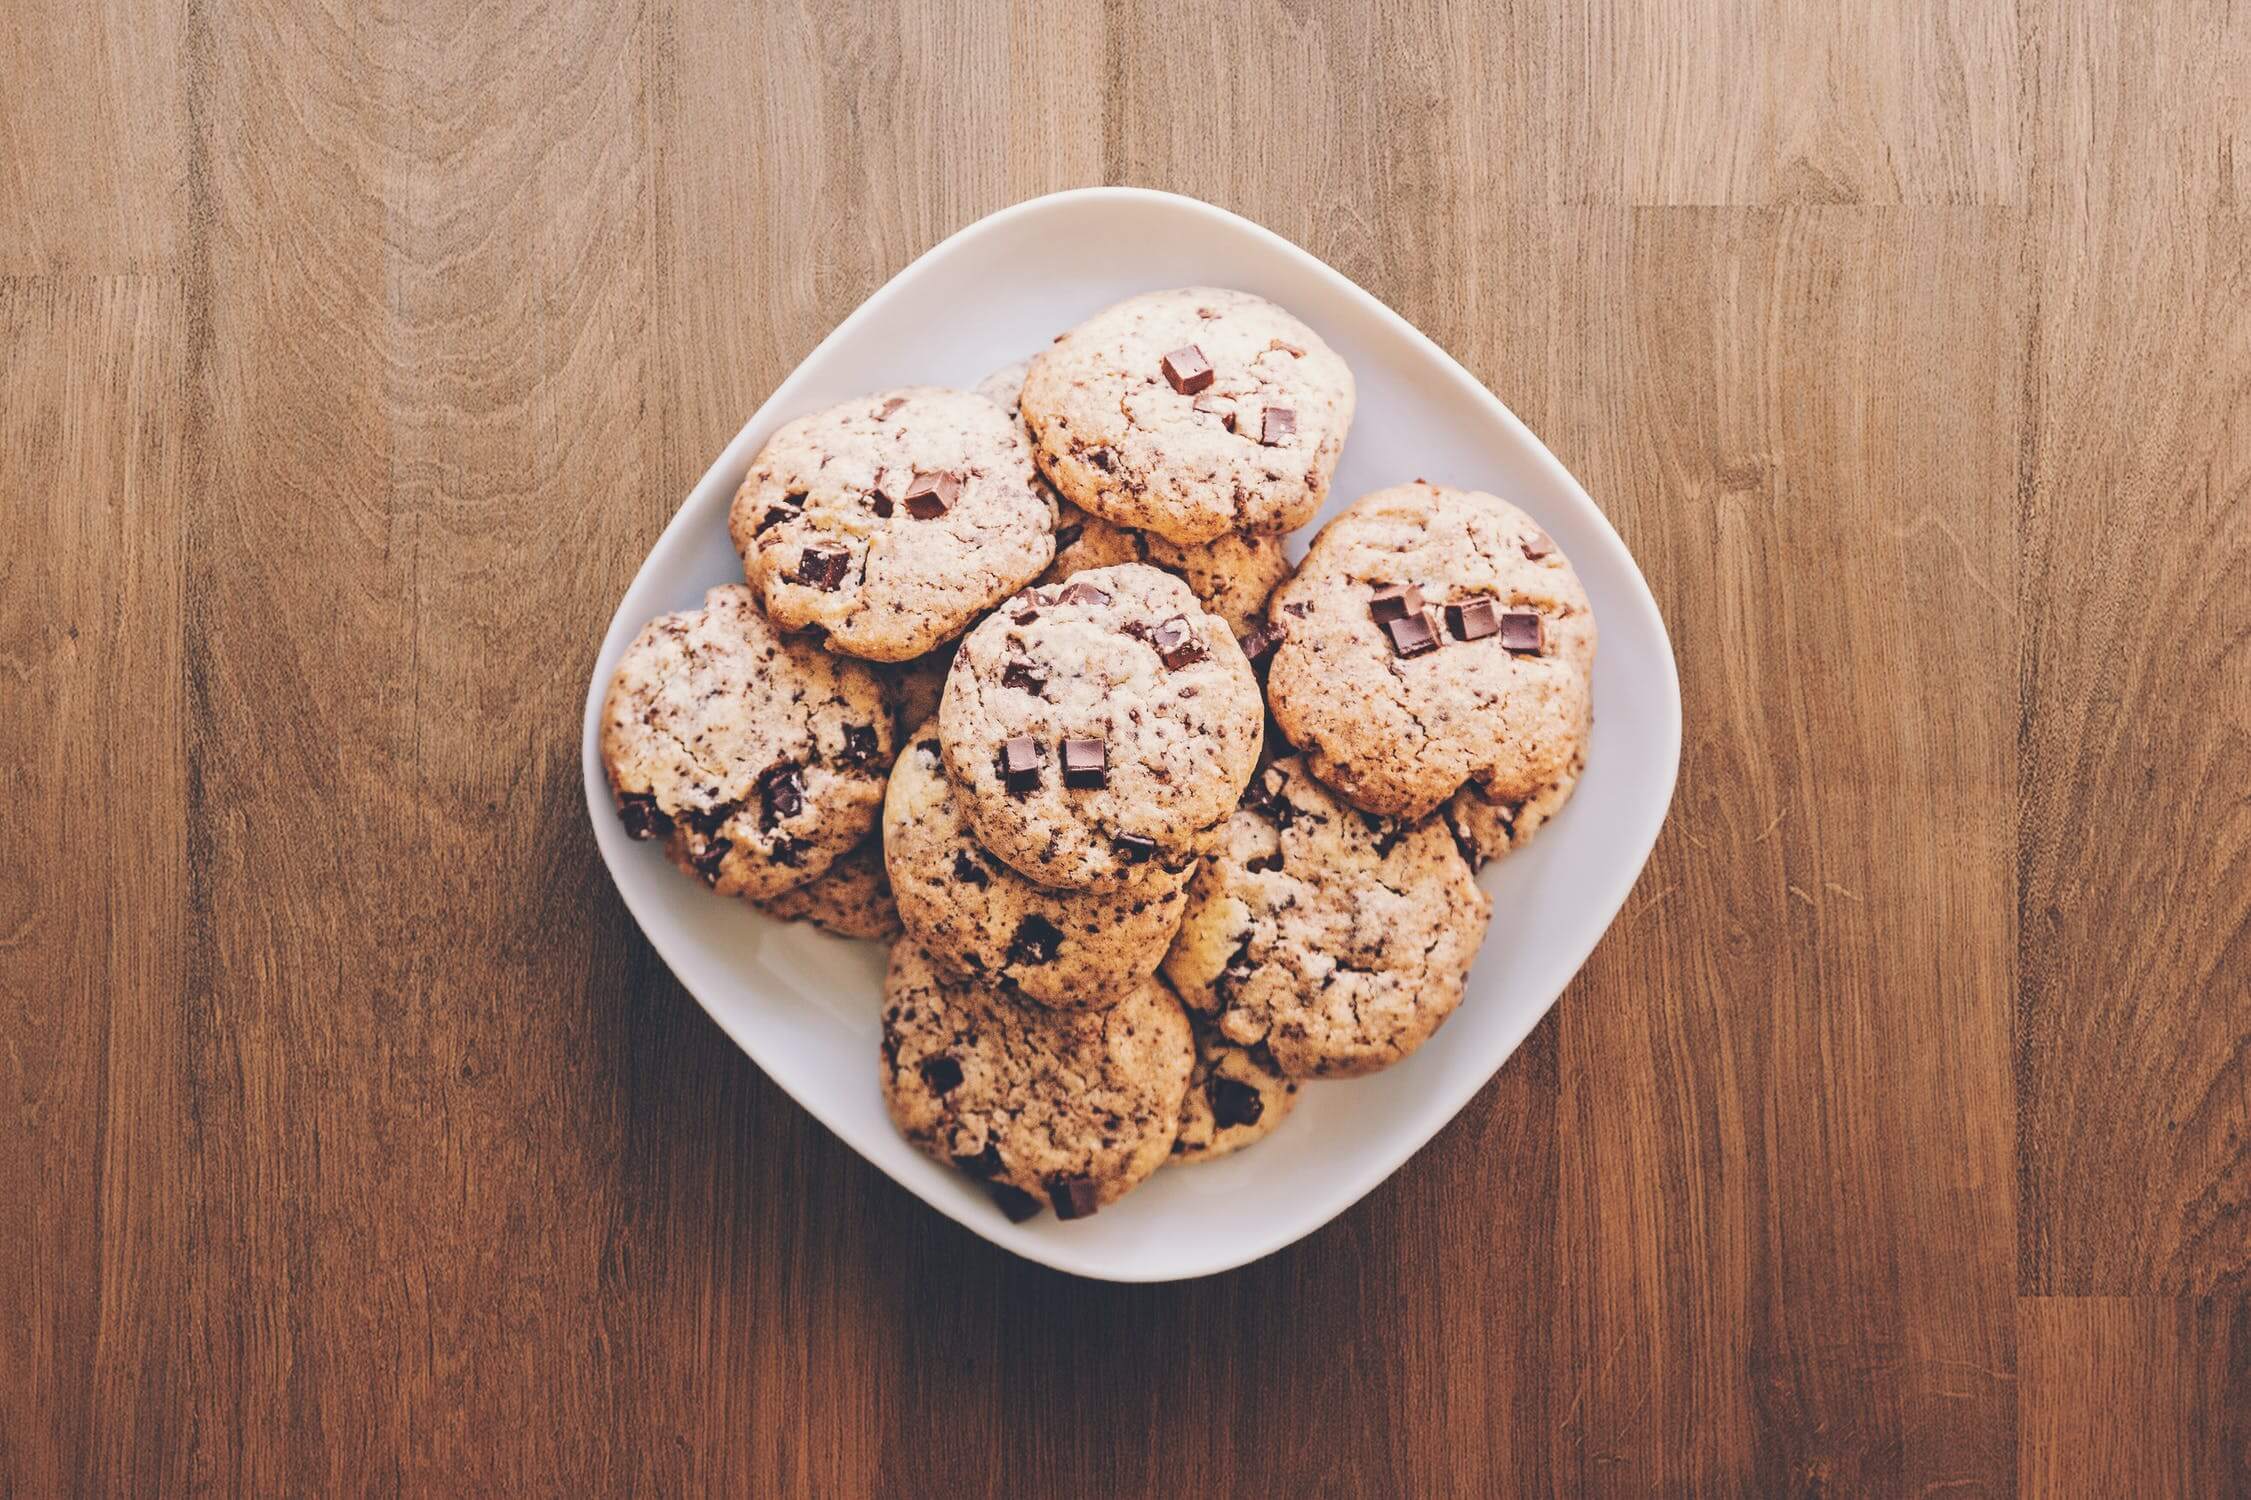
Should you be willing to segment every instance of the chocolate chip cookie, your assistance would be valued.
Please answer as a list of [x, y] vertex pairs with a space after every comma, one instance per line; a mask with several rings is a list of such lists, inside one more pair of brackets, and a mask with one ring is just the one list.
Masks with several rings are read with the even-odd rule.
[[1083, 1218], [1123, 1196], [1167, 1160], [1194, 1058], [1191, 1030], [1178, 1002], [1155, 977], [1137, 982], [1115, 1005], [1099, 1010], [1058, 1010], [1020, 1004], [990, 986], [949, 978], [908, 938], [892, 948], [882, 1019], [882, 1087], [892, 1119], [916, 1148], [985, 1182], [1012, 1217], [1026, 1217], [1049, 1205], [1064, 1219]]
[[673, 860], [720, 893], [766, 899], [814, 879], [874, 829], [895, 742], [893, 719], [873, 671], [775, 630], [746, 586], [711, 589], [701, 608], [662, 616], [645, 626], [621, 659], [609, 687], [602, 716], [601, 750], [620, 818], [634, 839], [663, 839]]
[[1465, 978], [1488, 924], [1490, 905], [1441, 820], [1404, 823], [1363, 813], [1337, 799], [1293, 756], [1263, 770], [1192, 881], [1181, 931], [1162, 968], [1189, 1007], [1211, 1017], [1221, 1035], [1242, 1046], [1263, 1045], [1279, 1070], [1292, 1077], [1349, 1077], [1372, 1072], [1406, 1057], [1431, 1036], [1462, 999]]
[[[1253, 630], [1273, 589], [1291, 572], [1281, 536], [1226, 533], [1205, 543], [1184, 546], [1154, 534], [1116, 525], [1066, 502], [1059, 502], [1055, 559], [1036, 581], [1041, 584], [1058, 584], [1084, 570], [1127, 562], [1145, 562], [1184, 579], [1209, 611], [1226, 619], [1239, 637]], [[976, 390], [1008, 411], [1029, 445], [1033, 439], [1022, 421], [1019, 397], [1030, 361], [1021, 362], [993, 373]]]
[[1038, 884], [1075, 888], [1113, 886], [1159, 872], [1182, 872], [1216, 836], [1255, 766], [1264, 724], [1258, 684], [1227, 623], [1206, 612], [1181, 580], [1145, 565], [1127, 564], [1084, 572], [1060, 587], [1029, 590], [1005, 604], [964, 639], [938, 715], [945, 760], [979, 843]]
[[1564, 555], [1527, 514], [1493, 495], [1418, 482], [1368, 494], [1328, 524], [1315, 539], [1296, 575], [1277, 590], [1270, 610], [1285, 637], [1274, 649], [1267, 681], [1271, 711], [1291, 742], [1305, 750], [1313, 771], [1359, 807], [1385, 815], [1420, 819], [1472, 782], [1495, 805], [1527, 801], [1556, 784], [1582, 750], [1588, 723], [1596, 628], [1586, 595]]
[[1173, 1162], [1182, 1163], [1213, 1159], [1232, 1153], [1265, 1137], [1286, 1117], [1295, 1104], [1299, 1083], [1280, 1072], [1262, 1046], [1243, 1046], [1232, 1041], [1207, 1020], [1192, 1016], [1197, 1044], [1197, 1059], [1182, 1106], [1180, 1125], [1172, 1147]]
[[989, 402], [968, 392], [913, 386], [854, 400], [793, 421], [776, 432], [754, 460], [730, 510], [730, 530], [748, 576], [775, 622], [786, 630], [820, 628], [832, 650], [880, 661], [900, 661], [923, 654], [967, 627], [982, 611], [1037, 575], [1052, 557], [1054, 507], [1013, 424]]
[[836, 936], [860, 940], [887, 940], [901, 931], [880, 838], [869, 838], [839, 857], [819, 876], [806, 884], [754, 902], [760, 909], [784, 921], [804, 921]]
[[883, 817], [884, 844], [901, 921], [931, 959], [954, 974], [1012, 987], [1035, 1002], [1065, 1007], [1110, 1005], [1155, 969], [1179, 924], [1187, 876], [1155, 869], [1149, 878], [1110, 890], [1062, 890], [1035, 885], [976, 843], [944, 767], [935, 722], [920, 725], [893, 766]]
[[1118, 525], [1147, 530], [1183, 545], [1208, 541], [1230, 531], [1280, 534], [1302, 524], [1321, 508], [1355, 408], [1355, 387], [1347, 365], [1311, 329], [1279, 306], [1244, 292], [1210, 288], [1189, 288], [1140, 295], [1095, 315], [1034, 357], [1021, 392], [1022, 413], [1036, 439], [1038, 464], [1065, 499]]

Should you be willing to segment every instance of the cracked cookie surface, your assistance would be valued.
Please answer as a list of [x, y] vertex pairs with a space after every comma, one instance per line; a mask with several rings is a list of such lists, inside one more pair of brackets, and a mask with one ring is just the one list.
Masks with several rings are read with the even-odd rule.
[[934, 721], [910, 736], [892, 770], [883, 816], [884, 844], [901, 921], [931, 959], [954, 974], [1013, 985], [1033, 1001], [1061, 1007], [1100, 1007], [1113, 1003], [1156, 967], [1179, 924], [1187, 876], [1156, 869], [1147, 878], [1109, 890], [1066, 890], [1035, 885], [977, 844], [943, 764]]
[[1054, 1010], [1015, 1002], [993, 987], [949, 977], [909, 938], [894, 943], [886, 978], [882, 1019], [882, 1087], [892, 1120], [916, 1148], [989, 1184], [1015, 1217], [1042, 1206], [1074, 1219], [1116, 1201], [1167, 1161], [1195, 1053], [1189, 1022], [1162, 982], [1150, 977], [1132, 986], [1115, 1005], [1099, 1010]]
[[1182, 928], [1162, 968], [1187, 1006], [1207, 1016], [1225, 1038], [1243, 1046], [1263, 1045], [1281, 1071], [1293, 1077], [1347, 1077], [1373, 1072], [1414, 1052], [1461, 1003], [1466, 975], [1488, 925], [1490, 906], [1443, 822], [1435, 819], [1409, 824], [1365, 814], [1338, 799], [1293, 756], [1266, 767], [1191, 882]]
[[[1267, 598], [1291, 570], [1281, 536], [1229, 532], [1202, 543], [1184, 545], [1147, 531], [1121, 526], [1059, 500], [1055, 558], [1035, 582], [1057, 584], [1084, 570], [1127, 562], [1144, 562], [1182, 578], [1210, 611], [1226, 619], [1239, 637], [1249, 632], [1263, 616]], [[1034, 441], [1022, 420], [1019, 397], [1030, 363], [1026, 360], [993, 373], [976, 390], [1008, 411], [1028, 445]]]
[[879, 838], [869, 838], [837, 858], [820, 876], [805, 884], [756, 901], [758, 908], [783, 921], [802, 921], [840, 937], [858, 940], [884, 940], [897, 935], [901, 928]]
[[1582, 725], [1579, 749], [1562, 773], [1526, 797], [1514, 799], [1491, 795], [1480, 781], [1470, 780], [1448, 802], [1443, 814], [1474, 867], [1524, 847], [1570, 798], [1585, 767], [1584, 730]]
[[1192, 1017], [1198, 1056], [1182, 1103], [1181, 1120], [1171, 1152], [1176, 1165], [1215, 1159], [1251, 1145], [1272, 1132], [1294, 1107], [1299, 1083], [1280, 1072], [1262, 1047], [1245, 1047], [1230, 1040], [1207, 1020]]
[[1353, 376], [1342, 360], [1306, 325], [1276, 304], [1243, 292], [1212, 287], [1146, 293], [1096, 314], [1033, 358], [1021, 392], [1022, 413], [1035, 437], [1037, 464], [1066, 500], [1097, 516], [1187, 545], [1233, 532], [1281, 533], [1303, 524], [1321, 507], [1350, 425], [1356, 400]]
[[966, 628], [986, 607], [1037, 575], [1053, 555], [1054, 504], [1013, 424], [981, 396], [934, 387], [908, 387], [856, 399], [789, 422], [760, 450], [730, 509], [730, 531], [748, 578], [777, 624], [786, 630], [820, 628], [834, 651], [890, 663], [922, 655]]
[[1493, 495], [1416, 483], [1373, 492], [1352, 505], [1318, 533], [1297, 573], [1276, 591], [1269, 613], [1284, 632], [1267, 672], [1268, 703], [1289, 741], [1306, 752], [1312, 770], [1359, 807], [1390, 816], [1422, 818], [1473, 781], [1494, 805], [1528, 801], [1556, 783], [1581, 752], [1589, 722], [1596, 627], [1586, 596], [1564, 555], [1525, 513]]
[[1142, 564], [1087, 571], [1060, 587], [1029, 590], [996, 611], [963, 641], [943, 697], [938, 723], [946, 763], [978, 842], [1028, 878], [1042, 885], [1082, 888], [1128, 883], [1157, 871], [1181, 873], [1216, 836], [1255, 766], [1265, 722], [1257, 681], [1226, 622], [1206, 612], [1183, 581]]
[[702, 607], [651, 620], [626, 650], [610, 682], [601, 720], [601, 752], [621, 821], [636, 839], [662, 838], [674, 862], [722, 894], [766, 898], [811, 881], [874, 829], [895, 741], [891, 712], [873, 671], [776, 630], [745, 585], [711, 589]]

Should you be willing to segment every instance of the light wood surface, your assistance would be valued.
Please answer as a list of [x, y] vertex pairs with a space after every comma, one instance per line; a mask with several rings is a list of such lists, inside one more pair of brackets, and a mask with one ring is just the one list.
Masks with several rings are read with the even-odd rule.
[[[2126, 1495], [2251, 1493], [2251, 9], [2222, 0], [1387, 4], [810, 7], [686, 0], [506, 7], [28, 0], [0, 30], [0, 1493]], [[1010, 201], [1103, 180], [1191, 192], [1253, 217], [1331, 261], [1432, 334], [1513, 405], [1604, 506], [1649, 574], [1679, 649], [1688, 737], [1672, 822], [1619, 922], [1514, 1063], [1398, 1176], [1313, 1239], [1246, 1270], [1192, 1285], [1110, 1288], [1027, 1268], [930, 1213], [824, 1133], [730, 1046], [654, 959], [608, 885], [582, 823], [575, 740], [585, 671], [620, 591], [708, 458], [824, 331], [923, 248]]]

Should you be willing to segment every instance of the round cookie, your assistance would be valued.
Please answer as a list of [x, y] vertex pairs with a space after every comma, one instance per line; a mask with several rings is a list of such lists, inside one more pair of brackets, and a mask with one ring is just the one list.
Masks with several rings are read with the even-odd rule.
[[938, 717], [945, 759], [979, 843], [1036, 883], [1077, 889], [1125, 883], [1158, 870], [1181, 872], [1213, 841], [1255, 766], [1264, 725], [1258, 683], [1225, 621], [1205, 612], [1182, 581], [1145, 565], [1126, 564], [1082, 574], [1059, 588], [1030, 590], [997, 611], [964, 639]]
[[944, 767], [935, 723], [925, 723], [894, 763], [883, 814], [884, 846], [901, 922], [933, 961], [955, 974], [1013, 987], [1031, 1000], [1060, 1007], [1109, 1006], [1155, 969], [1179, 924], [1187, 876], [1157, 869], [1148, 878], [1108, 891], [1064, 890], [1037, 886], [977, 845]]
[[1061, 1218], [1082, 1218], [1122, 1197], [1167, 1160], [1195, 1056], [1189, 1022], [1173, 995], [1154, 977], [1139, 981], [1115, 1005], [1099, 1010], [1055, 1010], [1016, 1003], [991, 986], [949, 978], [908, 938], [892, 947], [882, 1014], [882, 1087], [893, 1121], [915, 1147], [988, 1183], [1014, 1218], [1051, 1204]]
[[1294, 1107], [1299, 1084], [1276, 1069], [1262, 1048], [1237, 1045], [1210, 1023], [1193, 1018], [1198, 1057], [1182, 1105], [1180, 1125], [1172, 1147], [1172, 1161], [1180, 1164], [1215, 1159], [1251, 1145], [1273, 1131]]
[[874, 672], [777, 631], [742, 584], [711, 589], [702, 608], [662, 616], [646, 625], [618, 663], [602, 711], [601, 750], [620, 817], [635, 839], [664, 838], [673, 861], [723, 894], [767, 898], [814, 879], [874, 829], [895, 742], [894, 725]]
[[836, 859], [824, 873], [808, 883], [754, 902], [760, 909], [783, 921], [804, 921], [840, 937], [859, 940], [887, 940], [901, 931], [880, 839], [871, 837]]
[[1282, 308], [1248, 293], [1212, 288], [1190, 288], [1140, 295], [1095, 315], [1034, 357], [1021, 392], [1022, 414], [1036, 437], [1038, 465], [1065, 499], [1103, 518], [1184, 544], [1208, 541], [1230, 531], [1280, 534], [1304, 523], [1322, 506], [1353, 414], [1356, 390], [1349, 368], [1312, 330]]
[[1189, 1007], [1211, 1017], [1222, 1035], [1241, 1046], [1264, 1045], [1279, 1070], [1293, 1077], [1349, 1077], [1376, 1071], [1414, 1052], [1455, 1009], [1490, 915], [1490, 905], [1441, 820], [1405, 824], [1364, 814], [1340, 801], [1310, 775], [1302, 759], [1290, 757], [1264, 770], [1191, 882], [1184, 924], [1162, 968]]
[[1313, 772], [1368, 812], [1410, 818], [1427, 816], [1473, 779], [1500, 803], [1527, 800], [1557, 781], [1581, 751], [1589, 718], [1596, 626], [1585, 594], [1565, 557], [1524, 512], [1492, 495], [1417, 482], [1368, 494], [1322, 529], [1294, 577], [1277, 589], [1270, 614], [1285, 636], [1275, 648], [1267, 678], [1270, 708], [1289, 741], [1305, 750]]
[[1054, 505], [1013, 425], [987, 401], [968, 392], [911, 386], [854, 400], [787, 423], [760, 450], [731, 507], [730, 532], [749, 579], [777, 624], [786, 630], [820, 628], [832, 650], [880, 661], [902, 661], [922, 654], [966, 628], [980, 612], [1038, 574], [1052, 557]]
[[[1239, 637], [1249, 633], [1262, 617], [1267, 598], [1291, 570], [1281, 536], [1226, 533], [1206, 543], [1183, 546], [1150, 533], [1116, 525], [1066, 502], [1059, 502], [1055, 558], [1035, 582], [1043, 585], [1061, 583], [1080, 571], [1127, 562], [1145, 562], [1183, 578], [1209, 611], [1225, 618]], [[1034, 442], [1021, 416], [1020, 396], [1029, 360], [997, 370], [975, 389], [1009, 413], [1028, 445]]]

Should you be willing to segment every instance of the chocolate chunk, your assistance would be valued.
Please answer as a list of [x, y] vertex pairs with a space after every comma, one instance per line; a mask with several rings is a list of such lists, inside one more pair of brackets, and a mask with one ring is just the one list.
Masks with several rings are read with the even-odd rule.
[[879, 754], [879, 737], [874, 727], [866, 725], [846, 725], [844, 732], [844, 748], [839, 758], [844, 764], [863, 768], [875, 762]]
[[1207, 1084], [1207, 1093], [1217, 1126], [1222, 1129], [1255, 1125], [1263, 1115], [1263, 1099], [1258, 1090], [1238, 1080], [1214, 1075]]
[[1044, 696], [1044, 689], [1049, 679], [1049, 672], [1045, 666], [1028, 660], [1019, 659], [1010, 661], [1004, 669], [1002, 677], [1003, 686], [1017, 689], [1039, 696]]
[[929, 759], [930, 764], [934, 767], [939, 763], [942, 752], [941, 742], [934, 738], [927, 738], [917, 742], [915, 749]]
[[957, 882], [983, 888], [990, 884], [990, 875], [967, 851], [957, 851], [952, 872]]
[[1148, 632], [1147, 639], [1167, 668], [1176, 670], [1206, 658], [1207, 652], [1203, 642], [1184, 616], [1175, 616]]
[[754, 528], [754, 535], [762, 534], [765, 530], [780, 522], [795, 518], [798, 513], [777, 505], [769, 508]]
[[1389, 635], [1395, 653], [1402, 658], [1412, 658], [1437, 649], [1442, 643], [1440, 636], [1433, 628], [1427, 613], [1417, 613], [1386, 622], [1384, 627]]
[[1285, 638], [1284, 632], [1270, 621], [1260, 621], [1237, 642], [1247, 659], [1255, 663], [1270, 653]]
[[731, 840], [717, 839], [711, 841], [691, 856], [691, 864], [696, 873], [710, 886], [715, 886], [720, 876], [724, 857], [732, 846]]
[[952, 1157], [953, 1164], [959, 1169], [977, 1178], [990, 1179], [1004, 1170], [1004, 1164], [994, 1143], [988, 1140], [982, 1150], [973, 1154], [957, 1154]]
[[1281, 793], [1288, 782], [1282, 772], [1270, 767], [1264, 774], [1251, 782], [1240, 799], [1240, 805], [1270, 819], [1278, 830], [1290, 828], [1297, 817], [1295, 806]]
[[1263, 445], [1270, 446], [1281, 445], [1294, 437], [1296, 430], [1296, 416], [1294, 409], [1270, 406], [1263, 410], [1259, 442]]
[[1542, 531], [1535, 530], [1520, 544], [1523, 555], [1529, 560], [1537, 561], [1549, 555], [1555, 550], [1553, 540]]
[[1055, 551], [1059, 555], [1077, 543], [1083, 534], [1083, 525], [1073, 524], [1059, 529], [1055, 534]]
[[870, 501], [871, 507], [878, 518], [887, 519], [894, 514], [894, 506], [891, 498], [880, 489], [870, 491]]
[[1078, 604], [1094, 606], [1106, 605], [1111, 602], [1111, 596], [1095, 585], [1081, 581], [1074, 581], [1067, 584], [1055, 597], [1055, 602], [1062, 604]]
[[1193, 395], [1213, 384], [1216, 373], [1198, 346], [1192, 344], [1178, 348], [1163, 356], [1161, 367], [1166, 379], [1179, 394]]
[[621, 821], [630, 838], [644, 842], [669, 832], [672, 826], [670, 818], [659, 809], [654, 794], [646, 792], [628, 792], [617, 795], [617, 810]]
[[932, 520], [944, 515], [958, 496], [960, 481], [958, 476], [950, 472], [931, 472], [917, 471], [907, 487], [903, 502], [910, 516], [919, 520]]
[[986, 1183], [986, 1190], [1003, 1213], [1011, 1222], [1022, 1223], [1038, 1215], [1042, 1210], [1041, 1204], [1031, 1195], [1010, 1185], [1001, 1183]]
[[907, 398], [900, 396], [892, 396], [886, 400], [878, 410], [876, 415], [879, 420], [888, 419], [899, 409], [907, 403]]
[[1038, 607], [1048, 601], [1037, 589], [1028, 589], [1009, 600], [1004, 607], [1011, 612], [1010, 617], [1017, 625], [1028, 625], [1038, 619]]
[[775, 863], [793, 868], [802, 866], [804, 854], [810, 846], [808, 842], [791, 837], [783, 836], [775, 840], [768, 850], [768, 858]]
[[1065, 934], [1046, 918], [1034, 913], [1025, 917], [1019, 924], [1012, 938], [1008, 956], [1010, 963], [1026, 965], [1047, 964], [1055, 959]]
[[1544, 619], [1539, 614], [1528, 612], [1510, 612], [1499, 616], [1499, 642], [1510, 652], [1522, 654], [1541, 654], [1544, 650]]
[[1308, 618], [1311, 613], [1311, 606], [1305, 603], [1293, 601], [1284, 606], [1285, 612], [1297, 618]]
[[1269, 350], [1285, 352], [1296, 358], [1302, 358], [1306, 352], [1303, 348], [1291, 344], [1279, 338], [1270, 338]]
[[1397, 845], [1404, 834], [1404, 826], [1397, 820], [1366, 812], [1360, 812], [1361, 819], [1375, 840], [1375, 853], [1379, 858], [1386, 857]]
[[1066, 738], [1061, 743], [1060, 752], [1063, 780], [1066, 787], [1081, 789], [1102, 788], [1107, 782], [1105, 742], [1095, 738]]
[[1444, 610], [1448, 629], [1456, 638], [1466, 642], [1480, 640], [1498, 633], [1499, 625], [1494, 603], [1488, 597], [1446, 603]]
[[814, 545], [801, 550], [792, 581], [827, 591], [835, 591], [843, 580], [849, 564], [849, 553], [842, 548]]
[[1065, 1176], [1051, 1179], [1047, 1185], [1050, 1200], [1059, 1219], [1067, 1221], [1092, 1216], [1098, 1209], [1097, 1187], [1091, 1178], [1084, 1176]]
[[761, 828], [770, 830], [781, 820], [797, 816], [803, 809], [803, 788], [798, 765], [790, 762], [781, 762], [765, 770], [757, 780], [762, 798]]
[[1215, 995], [1226, 1004], [1233, 990], [1249, 980], [1257, 970], [1250, 958], [1250, 939], [1245, 937], [1231, 956], [1213, 985]]
[[1016, 736], [1004, 743], [1000, 757], [1000, 769], [1005, 785], [1010, 792], [1021, 795], [1036, 789], [1040, 782], [1041, 754], [1038, 743], [1029, 736]]
[[1192, 405], [1192, 410], [1199, 413], [1219, 415], [1226, 431], [1232, 432], [1236, 431], [1236, 415], [1234, 402], [1213, 393], [1205, 393], [1197, 396]]
[[1424, 598], [1418, 586], [1410, 583], [1386, 588], [1375, 593], [1371, 598], [1369, 606], [1371, 617], [1377, 624], [1385, 624], [1420, 612], [1424, 607]]
[[1113, 838], [1119, 858], [1125, 863], [1136, 864], [1144, 862], [1154, 855], [1158, 847], [1154, 839], [1135, 834], [1121, 833]]
[[1108, 447], [1098, 447], [1086, 452], [1087, 461], [1095, 467], [1108, 473], [1113, 467], [1114, 457]]
[[1284, 862], [1282, 854], [1279, 849], [1269, 856], [1251, 858], [1246, 863], [1246, 869], [1253, 873], [1271, 873], [1281, 871]]
[[739, 804], [731, 802], [720, 802], [706, 808], [685, 810], [678, 816], [698, 838], [710, 839], [738, 812]]
[[927, 1086], [939, 1095], [950, 1092], [962, 1083], [964, 1075], [959, 1062], [950, 1056], [939, 1055], [924, 1059], [920, 1066], [921, 1077]]

